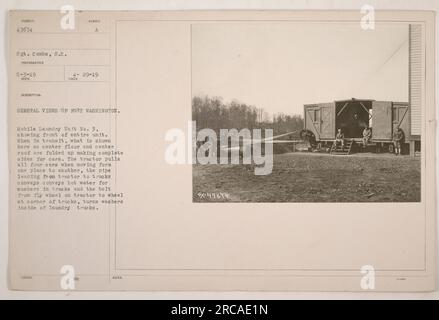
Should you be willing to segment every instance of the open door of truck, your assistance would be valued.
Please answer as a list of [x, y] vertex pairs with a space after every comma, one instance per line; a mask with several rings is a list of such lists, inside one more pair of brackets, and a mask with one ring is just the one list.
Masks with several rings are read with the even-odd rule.
[[321, 139], [335, 139], [335, 105], [332, 103], [324, 103], [326, 104], [321, 104], [321, 123], [320, 127], [321, 129], [321, 133], [320, 135]]

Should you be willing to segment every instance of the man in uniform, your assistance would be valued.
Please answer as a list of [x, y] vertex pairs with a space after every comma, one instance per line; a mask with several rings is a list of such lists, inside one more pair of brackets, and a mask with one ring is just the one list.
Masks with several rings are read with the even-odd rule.
[[367, 124], [363, 131], [363, 148], [366, 148], [371, 138], [372, 134], [372, 130], [371, 129]]
[[395, 153], [395, 155], [401, 155], [401, 147], [404, 141], [404, 133], [401, 128], [400, 129], [398, 125], [394, 131], [393, 138]]

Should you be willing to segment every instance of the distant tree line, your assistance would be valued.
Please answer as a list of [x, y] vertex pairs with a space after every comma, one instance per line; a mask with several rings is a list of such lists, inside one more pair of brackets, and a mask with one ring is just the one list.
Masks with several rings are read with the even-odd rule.
[[204, 128], [209, 128], [214, 130], [218, 134], [220, 129], [229, 129], [234, 128], [239, 130], [246, 128], [251, 130], [256, 128], [265, 129], [273, 129], [273, 134], [275, 135], [303, 129], [303, 118], [299, 115], [290, 115], [282, 113], [271, 115], [263, 109], [234, 100], [227, 103], [223, 102], [222, 98], [205, 96], [203, 97], [195, 96], [192, 100], [192, 119], [196, 121], [197, 131]]

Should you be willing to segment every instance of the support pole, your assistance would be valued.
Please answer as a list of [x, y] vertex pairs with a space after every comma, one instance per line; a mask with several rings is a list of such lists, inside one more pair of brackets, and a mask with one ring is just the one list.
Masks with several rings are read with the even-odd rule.
[[413, 156], [414, 158], [415, 154], [415, 142], [416, 141], [412, 140], [410, 142], [409, 140], [410, 147], [410, 151], [409, 149], [410, 156]]

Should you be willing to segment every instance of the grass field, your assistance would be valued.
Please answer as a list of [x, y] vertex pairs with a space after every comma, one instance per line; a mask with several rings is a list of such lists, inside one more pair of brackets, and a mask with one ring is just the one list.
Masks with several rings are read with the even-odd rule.
[[420, 201], [421, 190], [420, 157], [396, 156], [389, 154], [357, 154], [346, 156], [334, 156], [326, 154], [298, 153], [274, 155], [273, 171], [270, 175], [262, 176], [255, 176], [253, 165], [193, 165], [193, 202], [200, 202], [415, 202]]

